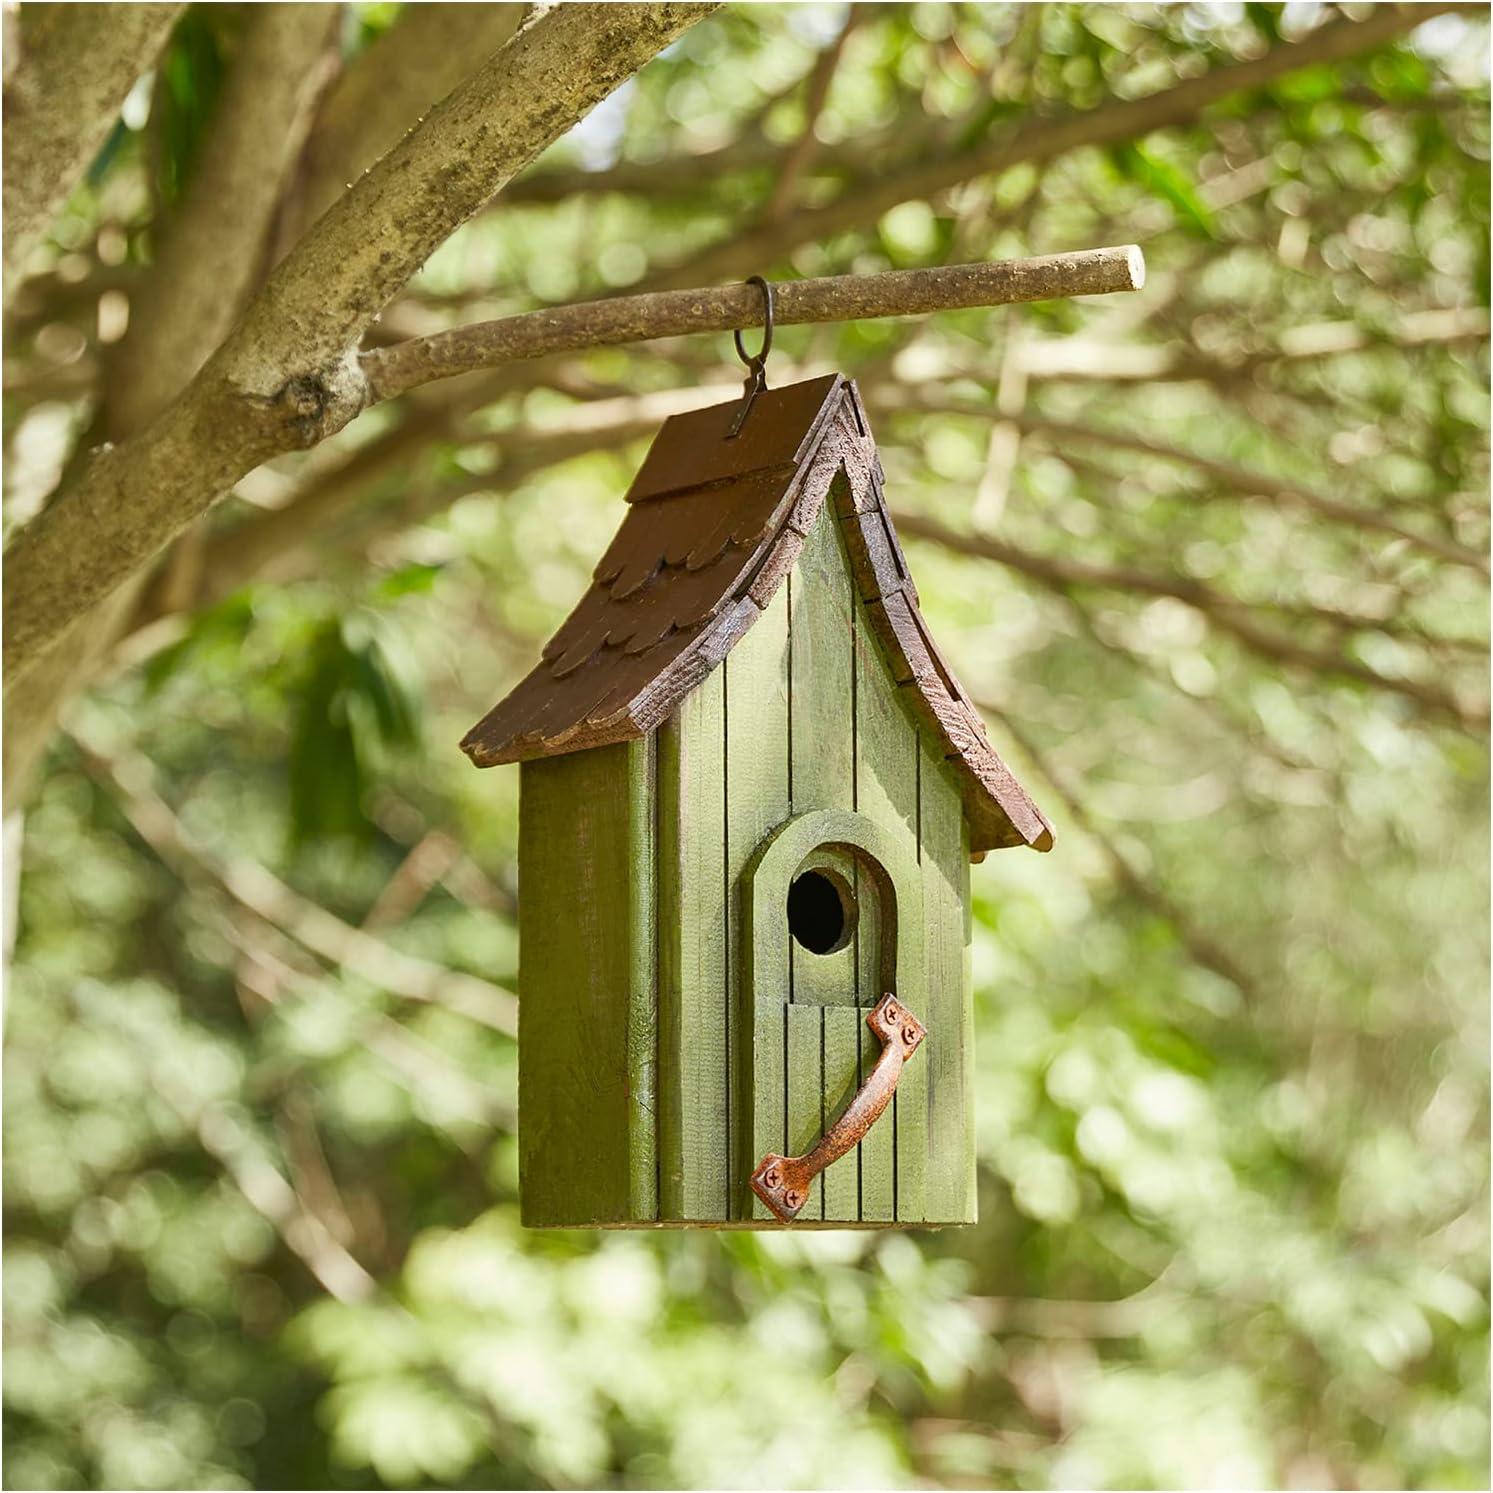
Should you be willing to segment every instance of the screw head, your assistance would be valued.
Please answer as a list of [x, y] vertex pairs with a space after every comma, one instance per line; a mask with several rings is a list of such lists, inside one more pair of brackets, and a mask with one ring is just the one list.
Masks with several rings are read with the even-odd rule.
[[914, 1026], [910, 1022], [902, 1027], [902, 1037], [905, 1044], [910, 1047], [916, 1044], [917, 1038], [917, 1032]]
[[780, 1184], [780, 1175], [776, 1168], [772, 1168], [766, 1172], [762, 1180], [765, 1186], [774, 1189]]
[[790, 1210], [796, 1209], [800, 1206], [802, 1199], [800, 1195], [796, 1190], [790, 1189], [785, 1193], [783, 1201], [786, 1207]]
[[885, 1020], [889, 1023], [894, 1023], [899, 1019], [900, 1013], [895, 1003], [888, 1003], [883, 1013]]

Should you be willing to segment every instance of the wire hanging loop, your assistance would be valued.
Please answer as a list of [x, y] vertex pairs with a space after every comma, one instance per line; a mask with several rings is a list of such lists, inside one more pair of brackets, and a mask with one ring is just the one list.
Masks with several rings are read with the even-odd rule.
[[772, 347], [774, 328], [774, 299], [772, 285], [763, 277], [757, 274], [743, 283], [760, 287], [764, 300], [763, 341], [756, 355], [748, 355], [742, 339], [741, 329], [734, 329], [733, 334], [736, 352], [748, 370], [744, 383], [743, 402], [726, 438], [732, 440], [740, 434], [758, 394], [767, 388], [765, 372], [766, 359]]

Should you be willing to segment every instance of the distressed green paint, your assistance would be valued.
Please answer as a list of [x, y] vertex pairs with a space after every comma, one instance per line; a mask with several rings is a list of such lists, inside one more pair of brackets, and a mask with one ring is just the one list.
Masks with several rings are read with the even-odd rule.
[[[741, 948], [747, 918], [744, 900], [746, 871], [767, 836], [789, 817], [789, 701], [788, 656], [789, 585], [783, 585], [763, 615], [734, 648], [722, 665], [725, 687], [726, 773], [725, 878], [733, 942], [727, 972], [732, 1030], [736, 1034], [730, 1074], [732, 1130], [727, 1142], [731, 1157], [730, 1218], [772, 1218], [745, 1183], [765, 1150], [783, 1151], [782, 1075], [776, 1077], [775, 1101], [762, 1100], [767, 1112], [755, 1117], [744, 1097], [752, 1093], [754, 1048], [767, 1041], [780, 1060], [783, 1048], [781, 1030], [774, 1037], [757, 1032], [745, 989]], [[758, 1144], [769, 1133], [776, 1137], [768, 1144]]]
[[852, 582], [844, 542], [830, 504], [826, 503], [813, 524], [793, 573], [790, 622], [792, 713], [792, 804], [795, 812], [824, 808], [854, 807], [854, 752]]
[[[858, 609], [854, 628], [856, 785], [858, 810], [880, 823], [914, 861], [919, 857], [919, 742], [917, 728], [876, 636]], [[862, 1144], [863, 1216], [866, 1202], [868, 1172], [875, 1180], [869, 1190], [877, 1216], [917, 1223], [925, 1218], [925, 1175], [930, 1066], [923, 1058], [936, 1044], [947, 1046], [952, 1038], [931, 1023], [927, 965], [900, 973], [896, 993], [930, 1029], [922, 1055], [905, 1067], [890, 1113], [879, 1125], [895, 1132], [895, 1148], [888, 1135], [869, 1135]], [[874, 959], [863, 959], [862, 985], [873, 973]], [[881, 981], [868, 998], [871, 1004], [889, 985]]]
[[[822, 1006], [789, 1004], [781, 1008], [786, 1021], [787, 1079], [787, 1154], [798, 1155], [810, 1150], [823, 1132]], [[821, 1176], [811, 1183], [801, 1217], [824, 1218], [822, 1180]]]
[[629, 891], [630, 957], [627, 1029], [627, 1063], [629, 1094], [629, 1199], [632, 1218], [655, 1219], [659, 1211], [657, 1124], [658, 991], [657, 888], [656, 872], [657, 738], [651, 737], [630, 746], [628, 777], [628, 845], [634, 871], [627, 879]]
[[922, 875], [930, 997], [926, 1103], [927, 1189], [925, 1204], [928, 1218], [942, 1222], [974, 1220], [973, 1190], [974, 1162], [969, 1067], [972, 1056], [972, 1018], [965, 957], [968, 860], [968, 834], [953, 773], [925, 744], [921, 776]]
[[[834, 808], [853, 809], [855, 794], [852, 582], [843, 541], [830, 503], [826, 503], [811, 529], [794, 572], [789, 630], [790, 638], [792, 806], [795, 812]], [[791, 942], [790, 999], [795, 1003], [854, 1005], [856, 1000], [855, 949], [817, 955]]]
[[[860, 1085], [858, 1029], [863, 1023], [864, 1012], [854, 1006], [826, 1006], [820, 1008], [823, 1027], [823, 1061], [822, 1092], [823, 1128], [828, 1128], [846, 1108]], [[858, 1147], [850, 1151], [823, 1172], [825, 1220], [857, 1221], [860, 1217], [860, 1184]]]
[[[659, 869], [659, 928], [668, 950], [663, 962], [669, 980], [659, 995], [668, 1040], [660, 1065], [659, 1084], [662, 1095], [660, 1148], [662, 1216], [666, 1219], [724, 1221], [729, 1215], [730, 1058], [733, 1036], [727, 973], [731, 943], [727, 909], [725, 855], [725, 673], [717, 669], [683, 703], [661, 733], [659, 785], [664, 823]], [[615, 873], [629, 875], [627, 863], [620, 863]]]
[[[655, 1027], [653, 922], [644, 909], [652, 901], [650, 743], [641, 741], [523, 765], [521, 782], [520, 831], [520, 1148], [523, 1179], [522, 1217], [529, 1226], [619, 1223], [653, 1216], [651, 1177], [655, 1166], [651, 1048]], [[634, 866], [638, 876], [597, 877], [596, 867]]]

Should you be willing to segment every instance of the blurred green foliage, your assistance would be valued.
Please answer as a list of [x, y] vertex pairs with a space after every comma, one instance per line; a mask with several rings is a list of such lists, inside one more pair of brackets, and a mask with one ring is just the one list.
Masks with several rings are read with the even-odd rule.
[[[5, 1053], [5, 1482], [12, 1487], [1487, 1486], [1487, 748], [1471, 717], [1485, 678], [1485, 575], [1274, 493], [1307, 488], [1475, 553], [1487, 549], [1486, 338], [1422, 333], [1449, 311], [1466, 327], [1488, 301], [1487, 28], [1452, 16], [1349, 64], [1315, 66], [1215, 107], [1203, 123], [975, 181], [799, 250], [772, 274], [854, 271], [1141, 240], [1152, 271], [1143, 297], [779, 332], [778, 369], [843, 366], [867, 388], [894, 502], [954, 530], [1108, 570], [1109, 581], [1065, 584], [926, 542], [907, 546], [932, 625], [1059, 835], [1053, 855], [996, 854], [973, 872], [981, 1224], [941, 1235], [542, 1235], [517, 1226], [513, 1043], [449, 1003], [404, 998], [295, 934], [296, 911], [322, 909], [409, 957], [513, 987], [517, 774], [472, 772], [455, 741], [528, 666], [606, 546], [641, 443], [582, 439], [567, 460], [504, 476], [534, 431], [557, 430], [587, 402], [736, 378], [728, 342], [594, 352], [565, 384], [508, 394], [383, 477], [301, 579], [243, 590], [78, 705], [28, 813]], [[730, 6], [690, 33], [538, 165], [538, 173], [662, 162], [653, 189], [512, 203], [459, 231], [395, 308], [434, 326], [614, 289], [755, 219], [805, 122], [800, 81], [846, 19], [843, 6]], [[963, 151], [1040, 114], [1138, 96], [1301, 35], [1307, 7], [922, 5], [870, 7], [847, 42], [801, 193], [818, 202], [873, 171]], [[61, 259], [123, 229], [135, 264], [152, 211], [177, 193], [220, 82], [217, 31], [193, 6], [161, 68], [147, 125], [127, 130], [57, 228]], [[86, 396], [7, 386], [12, 503], [34, 505], [87, 419]], [[707, 176], [670, 182], [669, 159], [743, 140], [775, 149]], [[345, 31], [349, 56], [398, 18], [398, 6], [363, 6]], [[172, 807], [189, 852], [151, 847], [150, 792]], [[264, 867], [292, 890], [284, 920], [245, 905]], [[995, 414], [1038, 418], [1005, 467]], [[384, 408], [331, 443], [343, 455], [392, 427]], [[1143, 581], [1203, 586], [1228, 604], [1213, 613]], [[1271, 655], [1220, 622], [1244, 614], [1287, 648]], [[1017, 357], [1036, 348], [1023, 403], [1008, 403]], [[257, 516], [248, 494], [220, 512], [220, 532]], [[1262, 497], [1242, 498], [1226, 467], [1260, 473]], [[312, 469], [296, 457], [269, 475], [292, 484]], [[1437, 686], [1447, 707], [1395, 686]]]

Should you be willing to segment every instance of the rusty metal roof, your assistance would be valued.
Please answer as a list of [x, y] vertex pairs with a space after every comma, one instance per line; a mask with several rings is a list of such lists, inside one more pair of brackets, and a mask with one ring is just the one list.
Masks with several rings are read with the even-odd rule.
[[716, 667], [772, 600], [832, 491], [860, 595], [896, 678], [960, 775], [973, 852], [1017, 844], [1050, 849], [1051, 828], [988, 741], [979, 713], [944, 662], [920, 614], [917, 597], [883, 497], [881, 470], [855, 385], [838, 374], [760, 393], [739, 437], [727, 439], [739, 400], [672, 417], [664, 424], [626, 496], [629, 511], [574, 611], [546, 646], [538, 666], [468, 733], [461, 746], [479, 767], [556, 755], [645, 736], [665, 721], [682, 698]]

